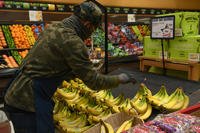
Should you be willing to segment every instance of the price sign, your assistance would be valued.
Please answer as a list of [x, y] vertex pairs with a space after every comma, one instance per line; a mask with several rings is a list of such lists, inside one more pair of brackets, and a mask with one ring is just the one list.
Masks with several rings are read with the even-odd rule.
[[43, 11], [31, 11], [30, 9], [29, 14], [29, 20], [32, 21], [43, 21], [42, 12]]
[[135, 22], [135, 14], [129, 14], [127, 15], [128, 21], [129, 22]]

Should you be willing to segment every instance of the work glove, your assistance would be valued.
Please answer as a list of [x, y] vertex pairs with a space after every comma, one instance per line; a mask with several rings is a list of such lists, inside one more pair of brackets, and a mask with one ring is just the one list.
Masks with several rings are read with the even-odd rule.
[[133, 74], [126, 73], [122, 73], [118, 75], [119, 81], [122, 85], [123, 84], [130, 83], [130, 82], [134, 84], [137, 82], [133, 75]]

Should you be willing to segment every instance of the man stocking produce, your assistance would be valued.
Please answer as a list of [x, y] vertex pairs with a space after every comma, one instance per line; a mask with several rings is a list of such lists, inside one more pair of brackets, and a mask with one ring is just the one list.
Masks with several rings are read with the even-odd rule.
[[54, 133], [54, 126], [52, 117], [54, 104], [52, 100], [52, 97], [57, 88], [61, 83], [64, 80], [68, 81], [76, 77], [80, 78], [86, 85], [92, 89], [98, 90], [103, 89], [109, 89], [114, 88], [121, 84], [135, 81], [132, 75], [125, 73], [117, 75], [104, 75], [97, 72], [93, 69], [93, 65], [89, 59], [88, 50], [84, 42], [96, 29], [101, 24], [102, 12], [100, 8], [91, 1], [86, 1], [75, 7], [74, 14], [60, 22], [50, 24], [39, 36], [33, 47], [23, 61], [20, 67], [16, 77], [10, 85], [5, 96], [5, 108], [9, 115], [12, 122], [13, 122], [16, 133]]

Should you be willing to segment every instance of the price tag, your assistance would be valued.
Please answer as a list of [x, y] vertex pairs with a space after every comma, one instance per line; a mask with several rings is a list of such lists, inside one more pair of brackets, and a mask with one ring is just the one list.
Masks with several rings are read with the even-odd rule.
[[114, 8], [114, 12], [117, 13], [121, 12], [120, 11], [120, 8]]
[[43, 21], [42, 12], [43, 11], [34, 11], [30, 10], [29, 13], [29, 20], [32, 21]]
[[48, 10], [54, 11], [55, 9], [55, 4], [48, 4]]
[[70, 11], [74, 12], [72, 11], [74, 11], [74, 6], [73, 5], [69, 5]]
[[123, 7], [124, 13], [128, 14], [129, 10], [129, 8], [124, 8]]
[[129, 14], [127, 15], [128, 21], [129, 22], [135, 22], [135, 14]]
[[136, 13], [137, 15], [138, 9], [132, 9], [132, 11], [135, 15]]
[[48, 8], [48, 4], [40, 4], [41, 9], [43, 10], [47, 10]]
[[107, 7], [107, 12], [110, 13], [111, 9], [110, 7]]
[[65, 9], [65, 5], [56, 5], [58, 11], [64, 11]]
[[179, 36], [179, 37], [183, 36], [182, 32], [182, 28], [175, 28], [175, 36]]

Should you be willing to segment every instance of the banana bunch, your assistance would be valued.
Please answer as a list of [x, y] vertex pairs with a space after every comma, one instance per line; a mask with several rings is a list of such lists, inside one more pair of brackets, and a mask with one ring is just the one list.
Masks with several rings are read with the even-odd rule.
[[145, 120], [149, 118], [152, 113], [152, 105], [148, 103], [147, 107], [146, 112], [142, 113], [144, 114], [139, 114], [139, 118], [143, 120]]
[[150, 104], [151, 103], [156, 109], [165, 110], [171, 112], [179, 110], [184, 109], [188, 106], [189, 102], [189, 97], [185, 94], [181, 88], [178, 88], [169, 96], [166, 90], [166, 87], [163, 85], [162, 85], [160, 90], [154, 95], [152, 96], [148, 96], [147, 98]]
[[126, 98], [123, 103], [119, 105], [119, 109], [121, 113], [122, 111], [130, 115], [134, 116], [138, 115], [137, 110], [136, 112], [135, 108], [132, 107], [131, 103], [131, 99], [130, 98]]
[[160, 89], [156, 94], [152, 96], [148, 96], [147, 98], [150, 104], [151, 103], [154, 107], [159, 109], [161, 105], [168, 102], [169, 96], [166, 90], [166, 88], [163, 84]]
[[24, 29], [25, 30], [27, 37], [28, 41], [30, 45], [34, 45], [35, 41], [34, 35], [30, 26], [26, 25], [25, 24]]
[[[109, 96], [112, 98], [108, 98], [102, 99], [102, 103], [104, 103], [104, 104], [112, 109], [113, 113], [117, 113], [120, 112], [119, 107], [120, 105], [124, 103], [124, 95], [122, 94], [120, 95], [119, 96], [115, 98], [113, 96]], [[110, 94], [108, 95], [113, 95], [111, 94]]]
[[[57, 126], [65, 132], [77, 132], [82, 131], [88, 128], [89, 128], [89, 126], [99, 122], [106, 119], [111, 115], [114, 113], [123, 111], [130, 115], [138, 115], [136, 108], [132, 106], [133, 99], [136, 99], [133, 101], [136, 101], [141, 98], [144, 100], [141, 100], [146, 102], [146, 101], [142, 96], [144, 97], [150, 95], [151, 95], [151, 93], [147, 87], [143, 84], [142, 83], [141, 88], [137, 95], [137, 100], [136, 97], [132, 99], [128, 98], [124, 98], [124, 95], [122, 94], [117, 97], [113, 97], [111, 90], [107, 90], [93, 91], [84, 84], [81, 80], [77, 79], [73, 80], [69, 81], [71, 82], [63, 81], [61, 86], [59, 87], [54, 95], [53, 99], [55, 103], [54, 112], [54, 117], [53, 117], [55, 121]], [[106, 130], [108, 130], [108, 128], [104, 125], [108, 124], [103, 124]], [[145, 112], [146, 114], [145, 110], [140, 112]], [[76, 114], [72, 113], [76, 111]], [[140, 104], [138, 103], [138, 105], [142, 105]], [[141, 93], [140, 95], [138, 94]]]
[[113, 99], [113, 97], [110, 91], [111, 90], [100, 90], [100, 91], [92, 93], [90, 93], [90, 96], [95, 99], [98, 103], [100, 103], [104, 101], [104, 99]]
[[[67, 116], [71, 115], [71, 111], [70, 113], [69, 109], [64, 103], [60, 102], [58, 103], [57, 104], [54, 108], [54, 110], [53, 119], [57, 122], [60, 120], [62, 120], [66, 118]], [[54, 111], [57, 110], [57, 112]]]
[[59, 87], [56, 91], [56, 94], [62, 98], [67, 100], [71, 100], [74, 99], [79, 96], [78, 91], [77, 90], [71, 91], [68, 90], [70, 89], [64, 88], [60, 89]]
[[188, 106], [189, 102], [189, 98], [183, 91], [183, 89], [179, 88], [177, 88], [169, 97], [166, 103], [163, 104], [162, 107], [163, 108], [166, 110], [171, 112], [179, 110], [184, 109]]
[[108, 117], [112, 115], [112, 111], [109, 109], [105, 110], [100, 114], [98, 115], [92, 115], [90, 114], [88, 118], [90, 122], [95, 123], [97, 123], [101, 121], [99, 120], [104, 120], [108, 118]]
[[77, 114], [75, 113], [58, 122], [58, 126], [62, 128], [62, 131], [69, 133], [80, 132], [80, 133], [86, 130], [92, 126], [88, 124], [87, 117], [85, 114]]
[[124, 122], [122, 124], [117, 130], [116, 133], [121, 133], [131, 128], [133, 123], [133, 119], [129, 119], [131, 120], [127, 120]]
[[151, 96], [152, 96], [152, 94], [150, 90], [148, 89], [146, 85], [142, 83], [140, 86], [140, 87], [135, 96], [131, 99], [131, 103], [132, 107], [136, 110], [140, 118], [144, 120], [148, 118], [151, 114], [152, 112], [152, 108], [151, 104], [148, 103], [146, 97]]
[[86, 108], [86, 112], [89, 114], [96, 116], [100, 115], [104, 110], [104, 109], [101, 104], [99, 104], [95, 106], [87, 106]]

